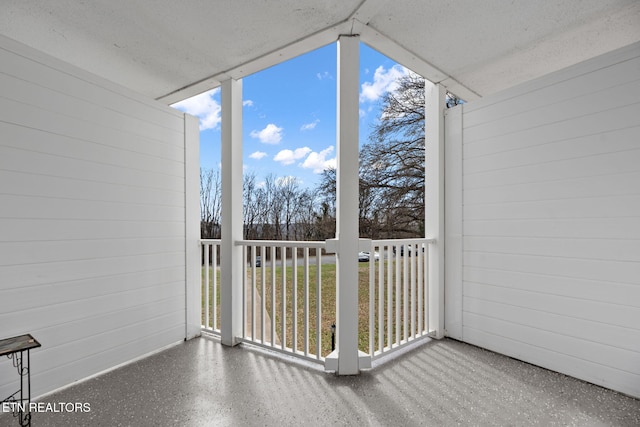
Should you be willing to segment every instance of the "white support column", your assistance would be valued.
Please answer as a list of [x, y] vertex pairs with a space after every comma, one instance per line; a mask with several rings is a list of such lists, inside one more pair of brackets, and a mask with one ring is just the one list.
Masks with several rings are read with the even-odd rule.
[[434, 337], [439, 339], [444, 337], [444, 274], [445, 270], [444, 259], [445, 250], [444, 231], [445, 218], [444, 213], [444, 111], [446, 107], [446, 91], [443, 86], [425, 81], [425, 215], [425, 231], [426, 237], [436, 239], [435, 243], [431, 248], [429, 263], [429, 325]]
[[232, 346], [237, 344], [236, 338], [242, 335], [242, 276], [243, 272], [242, 257], [242, 247], [234, 245], [236, 241], [243, 239], [243, 208], [242, 193], [243, 187], [242, 138], [242, 81], [230, 79], [222, 82], [222, 127], [222, 151], [221, 155], [222, 175], [221, 274], [221, 342], [225, 345]]
[[185, 114], [184, 118], [185, 140], [185, 287], [185, 339], [190, 339], [201, 334], [202, 321], [201, 294], [200, 225], [200, 214], [199, 131], [199, 120], [195, 117]]
[[360, 38], [356, 36], [341, 36], [338, 41], [337, 129], [337, 216], [336, 237], [338, 241], [337, 267], [338, 271], [337, 298], [338, 365], [337, 374], [342, 375], [359, 374], [358, 341], [358, 262], [359, 232], [359, 110], [359, 50]]

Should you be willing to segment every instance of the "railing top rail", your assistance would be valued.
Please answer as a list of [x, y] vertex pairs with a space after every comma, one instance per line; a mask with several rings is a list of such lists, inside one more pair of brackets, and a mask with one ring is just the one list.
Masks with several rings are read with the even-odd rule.
[[234, 245], [243, 246], [243, 245], [250, 246], [265, 246], [288, 247], [299, 247], [320, 248], [324, 248], [326, 244], [324, 241], [300, 241], [278, 240], [237, 240]]
[[376, 240], [372, 240], [372, 244], [377, 246], [378, 245], [384, 245], [409, 244], [424, 243], [431, 244], [436, 242], [436, 239], [430, 238], [409, 238], [405, 239], [392, 239]]
[[221, 243], [221, 239], [200, 239], [200, 242], [204, 244], [205, 243]]

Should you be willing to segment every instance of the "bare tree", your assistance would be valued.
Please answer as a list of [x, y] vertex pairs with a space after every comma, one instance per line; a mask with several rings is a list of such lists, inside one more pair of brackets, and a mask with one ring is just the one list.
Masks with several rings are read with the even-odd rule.
[[394, 91], [386, 93], [382, 100], [382, 113], [371, 134], [369, 143], [363, 146], [361, 153], [361, 177], [364, 189], [375, 189], [379, 191], [375, 210], [379, 215], [386, 237], [406, 237], [418, 235], [424, 221], [424, 197], [425, 157], [424, 140], [425, 136], [424, 121], [424, 80], [418, 75], [411, 73], [400, 78], [398, 82], [398, 88]]
[[221, 179], [219, 171], [211, 169], [200, 169], [200, 193], [201, 227], [201, 238], [220, 238], [221, 201]]
[[260, 202], [259, 191], [255, 173], [249, 173], [244, 175], [243, 180], [243, 200], [244, 232], [245, 239], [254, 239], [258, 238], [258, 229], [257, 224], [261, 215], [260, 208]]

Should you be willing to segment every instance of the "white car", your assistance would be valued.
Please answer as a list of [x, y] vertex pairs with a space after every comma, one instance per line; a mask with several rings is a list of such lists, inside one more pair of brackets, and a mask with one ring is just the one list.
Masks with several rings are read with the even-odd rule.
[[[364, 251], [358, 253], [358, 261], [361, 262], [369, 262], [370, 260], [370, 252]], [[374, 261], [379, 261], [380, 257], [379, 253], [378, 252], [374, 252]]]

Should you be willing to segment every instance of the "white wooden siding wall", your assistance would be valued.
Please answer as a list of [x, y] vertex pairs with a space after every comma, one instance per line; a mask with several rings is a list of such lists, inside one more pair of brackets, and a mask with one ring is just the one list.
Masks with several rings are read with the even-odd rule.
[[640, 44], [636, 44], [486, 99], [464, 105], [463, 114], [463, 263], [462, 340], [636, 396], [640, 396]]
[[[33, 394], [38, 395], [179, 341], [185, 334], [185, 276], [184, 115], [2, 37], [0, 49], [0, 338], [30, 332], [44, 345], [31, 355]], [[2, 398], [17, 389], [17, 376], [6, 358], [0, 362], [0, 394]]]

